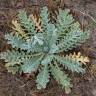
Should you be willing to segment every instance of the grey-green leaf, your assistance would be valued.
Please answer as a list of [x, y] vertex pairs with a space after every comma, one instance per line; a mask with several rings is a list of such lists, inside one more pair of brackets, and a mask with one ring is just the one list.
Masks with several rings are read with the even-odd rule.
[[[57, 64], [55, 66], [51, 64], [51, 74], [53, 75], [54, 79], [56, 79], [57, 82], [61, 85], [62, 85], [62, 87], [66, 89], [70, 89], [71, 86], [72, 88], [72, 84], [70, 84], [70, 80], [64, 72], [60, 70], [60, 69]], [[66, 90], [65, 89], [65, 91], [66, 91]]]
[[37, 89], [46, 88], [46, 86], [49, 81], [49, 70], [48, 72], [49, 68], [48, 70], [48, 65], [45, 65], [41, 70], [39, 74], [38, 72], [37, 80], [36, 81], [37, 85]]

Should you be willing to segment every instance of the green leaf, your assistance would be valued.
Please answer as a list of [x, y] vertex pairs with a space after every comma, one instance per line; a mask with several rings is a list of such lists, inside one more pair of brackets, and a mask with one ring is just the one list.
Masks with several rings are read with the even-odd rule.
[[48, 65], [45, 65], [40, 72], [39, 74], [38, 72], [37, 80], [36, 81], [37, 85], [37, 89], [46, 88], [46, 86], [49, 81], [49, 76]]
[[9, 51], [11, 50], [7, 50], [7, 52], [2, 52], [0, 55], [0, 59], [4, 59], [6, 63], [7, 62], [8, 62], [7, 65], [8, 66], [12, 66], [18, 64], [20, 64], [22, 61], [22, 57], [23, 59], [25, 54], [24, 53], [20, 53], [17, 51], [13, 50]]
[[53, 58], [53, 55], [49, 55], [45, 56], [41, 63], [42, 65], [46, 65], [50, 64]]
[[27, 58], [23, 61], [23, 65], [21, 65], [21, 70], [25, 73], [30, 73], [37, 70], [39, 65], [40, 65], [40, 62], [42, 58], [42, 56], [37, 56], [29, 59]]
[[38, 34], [34, 35], [33, 40], [34, 38], [34, 43], [33, 41], [34, 45], [37, 43], [40, 45], [43, 45], [44, 41], [44, 38], [42, 34], [40, 33], [36, 33]]
[[65, 89], [71, 89], [69, 88], [73, 86], [70, 84], [70, 80], [64, 72], [60, 70], [60, 69], [56, 63], [55, 66], [51, 64], [50, 63], [51, 69], [51, 74], [53, 75], [54, 79], [56, 79], [57, 82], [61, 85], [62, 85], [63, 89], [64, 87], [67, 94], [68, 92], [69, 91]]
[[43, 26], [43, 31], [46, 31], [48, 22], [49, 22], [48, 17], [48, 11], [47, 7], [43, 7], [41, 11], [40, 16], [42, 20], [41, 23], [42, 28]]
[[54, 56], [54, 57], [59, 63], [60, 61], [60, 65], [61, 64], [67, 69], [71, 70], [72, 72], [76, 72], [81, 73], [79, 72], [83, 73], [86, 71], [82, 68], [82, 64], [79, 62], [72, 59], [68, 57]]
[[59, 15], [57, 15], [57, 19], [56, 22], [57, 20], [56, 27], [57, 27], [59, 36], [62, 37], [66, 35], [68, 33], [69, 33], [71, 25], [74, 21], [73, 17], [70, 15], [69, 14], [69, 10], [67, 9], [63, 10], [59, 9]]
[[29, 17], [28, 19], [26, 12], [24, 10], [20, 10], [18, 16], [20, 20], [21, 25], [24, 27], [25, 27], [25, 28], [29, 33], [30, 34], [34, 35], [32, 34], [36, 33], [35, 28], [35, 26], [33, 22], [32, 23], [32, 19], [31, 21]]
[[57, 30], [55, 26], [55, 25], [49, 23], [48, 22], [46, 31], [47, 33], [47, 37], [46, 37], [49, 43], [49, 47], [50, 46], [55, 43], [56, 43], [56, 41], [58, 37]]
[[14, 37], [12, 33], [9, 34], [6, 34], [5, 37], [6, 40], [8, 40], [7, 43], [12, 45], [13, 48], [18, 48], [16, 49], [21, 48], [21, 45], [26, 42], [21, 38], [22, 37], [16, 34], [15, 33]]
[[51, 53], [57, 53], [59, 51], [59, 47], [55, 44], [51, 45], [51, 47], [49, 53], [53, 54]]
[[77, 48], [75, 47], [79, 46], [86, 41], [89, 37], [89, 33], [87, 32], [76, 31], [68, 33], [65, 37], [64, 35], [64, 39], [59, 43], [61, 44], [58, 44], [58, 46], [60, 50], [59, 52], [71, 50], [74, 48]]

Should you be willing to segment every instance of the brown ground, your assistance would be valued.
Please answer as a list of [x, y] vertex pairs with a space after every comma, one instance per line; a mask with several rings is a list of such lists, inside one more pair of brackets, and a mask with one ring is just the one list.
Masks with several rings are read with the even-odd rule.
[[[30, 76], [30, 78], [26, 78], [29, 76], [20, 76], [19, 74], [13, 75], [12, 74], [7, 72], [4, 66], [4, 64], [1, 60], [0, 67], [0, 96], [96, 96], [96, 29], [95, 25], [96, 15], [96, 0], [60, 0], [56, 0], [58, 4], [56, 5], [63, 7], [65, 6], [66, 7], [70, 8], [74, 14], [74, 17], [78, 20], [79, 20], [82, 26], [81, 27], [83, 28], [87, 26], [88, 26], [88, 29], [90, 29], [92, 33], [90, 40], [84, 45], [82, 46], [81, 51], [82, 52], [90, 57], [90, 59], [91, 63], [86, 67], [88, 67], [88, 70], [85, 75], [82, 76], [82, 75], [73, 74], [71, 77], [73, 80], [74, 87], [72, 89], [72, 93], [68, 95], [65, 94], [63, 89], [53, 80], [51, 80], [50, 84], [48, 84], [47, 88], [44, 90], [38, 91], [40, 90], [36, 90], [35, 81], [34, 76]], [[57, 4], [48, 3], [48, 1], [48, 0], [0, 0], [0, 52], [8, 47], [6, 46], [3, 38], [4, 34], [10, 30], [10, 26], [11, 20], [15, 17], [18, 10], [21, 9], [25, 8], [29, 12], [33, 12], [33, 10], [37, 10], [39, 9], [35, 6], [43, 7], [42, 6], [47, 4], [47, 5], [51, 6], [51, 9], [54, 7], [52, 6]], [[89, 68], [90, 64], [94, 67]], [[32, 1], [32, 3], [29, 3], [29, 1]], [[39, 3], [37, 2], [36, 4], [36, 1], [39, 1]], [[47, 1], [47, 2], [43, 2], [46, 1]], [[60, 1], [62, 2], [61, 4]], [[66, 1], [64, 2], [61, 1]], [[89, 23], [89, 27], [88, 25]]]

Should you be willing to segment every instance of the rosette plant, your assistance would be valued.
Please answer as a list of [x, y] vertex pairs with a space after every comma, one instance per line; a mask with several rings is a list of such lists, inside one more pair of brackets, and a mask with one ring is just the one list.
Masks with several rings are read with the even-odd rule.
[[[39, 24], [37, 19], [37, 24], [35, 18], [33, 20], [27, 16], [26, 12], [23, 10], [21, 10], [18, 14], [18, 19], [12, 21], [13, 27], [13, 32], [5, 34], [5, 39], [8, 41], [6, 42], [12, 46], [13, 47], [5, 52], [2, 52], [0, 55], [1, 59], [4, 59], [6, 63], [6, 65], [5, 65], [8, 71], [13, 73], [14, 74], [18, 72], [19, 73], [27, 73], [31, 74], [32, 72], [36, 72], [38, 73], [36, 77], [36, 84], [38, 89], [45, 88], [46, 88], [47, 83], [49, 82], [50, 76], [54, 76], [53, 77], [65, 90], [67, 94], [72, 86], [71, 82], [70, 84], [70, 79], [67, 74], [68, 70], [71, 72], [84, 73], [86, 69], [82, 68], [82, 64], [83, 64], [90, 61], [86, 58], [88, 57], [81, 56], [78, 52], [77, 57], [75, 53], [73, 54], [75, 55], [67, 55], [64, 53], [68, 51], [79, 46], [86, 41], [89, 37], [89, 32], [83, 32], [80, 28], [80, 24], [74, 20], [74, 19], [67, 9], [63, 10], [59, 9], [59, 14], [57, 15], [56, 22], [55, 24], [49, 21], [48, 15], [48, 11], [47, 7], [43, 7], [40, 14], [40, 20]], [[40, 29], [38, 33], [37, 29]]]

